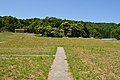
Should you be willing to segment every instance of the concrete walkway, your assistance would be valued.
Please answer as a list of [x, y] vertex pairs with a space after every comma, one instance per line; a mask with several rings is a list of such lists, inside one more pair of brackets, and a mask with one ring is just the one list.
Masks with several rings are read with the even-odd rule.
[[48, 77], [48, 80], [73, 80], [73, 79], [70, 74], [70, 72], [68, 72], [68, 65], [66, 59], [67, 61], [66, 57], [63, 47], [58, 47], [57, 50], [56, 54], [55, 59], [51, 68], [51, 72], [50, 70]]

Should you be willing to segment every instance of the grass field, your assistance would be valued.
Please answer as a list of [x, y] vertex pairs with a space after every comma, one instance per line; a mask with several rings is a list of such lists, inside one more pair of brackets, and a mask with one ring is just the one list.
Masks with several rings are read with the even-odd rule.
[[[76, 41], [76, 45], [69, 47], [65, 47], [66, 53], [68, 58], [68, 62], [70, 67], [70, 71], [71, 71], [73, 76], [75, 80], [120, 80], [120, 50], [119, 50], [120, 48], [119, 41], [105, 41], [95, 40], [91, 40], [87, 39], [89, 40], [83, 40], [85, 41], [79, 40]], [[78, 45], [79, 43], [79, 47]]]
[[47, 80], [48, 73], [50, 69], [51, 65], [51, 62], [52, 64], [54, 58], [52, 57], [36, 57], [38, 56], [34, 57], [23, 57], [19, 56], [21, 57], [9, 56], [10, 57], [5, 56], [1, 58], [0, 59], [0, 80]]
[[[32, 74], [32, 73], [37, 75], [33, 75], [33, 78], [34, 76], [33, 80], [36, 78], [39, 80], [46, 80], [47, 78], [48, 73], [50, 69], [50, 67], [54, 58], [53, 56], [47, 57], [28, 57], [23, 57], [11, 56], [14, 54], [26, 55], [31, 55], [35, 54], [40, 55], [55, 55], [56, 49], [59, 46], [64, 47], [66, 52], [67, 58], [68, 63], [70, 68], [70, 72], [72, 73], [74, 80], [120, 80], [120, 41], [104, 41], [97, 39], [90, 39], [70, 38], [51, 38], [39, 37], [35, 37], [34, 34], [30, 34], [8, 33], [0, 33], [0, 55], [12, 55], [10, 56], [1, 56], [0, 59], [1, 60], [0, 65], [0, 79], [12, 78], [20, 80], [22, 75], [23, 79], [24, 80], [28, 80], [28, 78], [32, 77]], [[40, 75], [42, 71], [42, 73], [44, 74]], [[10, 66], [12, 67], [7, 67]], [[14, 74], [17, 73], [19, 74]]]
[[[48, 46], [46, 40], [47, 39], [40, 39], [35, 37], [34, 34], [30, 34], [14, 33], [0, 33], [0, 80], [47, 80], [48, 75], [52, 62], [53, 64], [54, 56], [51, 55], [54, 55], [55, 55], [56, 51], [56, 47], [52, 46]], [[30, 55], [50, 55], [50, 56], [28, 56]], [[14, 56], [16, 55], [28, 55], [26, 56]]]
[[0, 54], [4, 55], [7, 54], [11, 55], [12, 54], [35, 54], [33, 55], [37, 54], [37, 55], [41, 54], [45, 54], [54, 55], [56, 50], [56, 47], [52, 46], [48, 46], [48, 44], [47, 39], [42, 39], [42, 38], [40, 39], [35, 37], [34, 34], [30, 34], [14, 33], [0, 33], [0, 42], [1, 40], [0, 47]]

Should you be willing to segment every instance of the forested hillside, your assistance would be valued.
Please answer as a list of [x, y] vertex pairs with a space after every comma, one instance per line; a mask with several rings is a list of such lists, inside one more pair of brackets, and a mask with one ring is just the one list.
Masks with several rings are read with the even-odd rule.
[[79, 37], [90, 38], [88, 37], [100, 38], [115, 37], [115, 38], [120, 39], [120, 24], [112, 23], [97, 23], [89, 22], [77, 21], [71, 20], [61, 19], [54, 17], [47, 17], [44, 19], [37, 18], [25, 19], [19, 19], [15, 17], [9, 16], [0, 16], [0, 31], [8, 30], [14, 32], [15, 28], [16, 29], [22, 28], [25, 29], [25, 32], [39, 34], [42, 36], [51, 37]]

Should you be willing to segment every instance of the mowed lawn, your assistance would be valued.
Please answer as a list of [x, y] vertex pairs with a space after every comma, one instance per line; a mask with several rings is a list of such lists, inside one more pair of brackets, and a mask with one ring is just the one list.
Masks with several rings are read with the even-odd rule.
[[[72, 38], [51, 38], [41, 37], [37, 37], [33, 34], [23, 33], [25, 34], [15, 33], [0, 33], [0, 55], [3, 55], [1, 56], [0, 57], [0, 79], [7, 79], [30, 80], [28, 79], [35, 80], [35, 79], [42, 80], [47, 80], [49, 70], [54, 58], [53, 54], [54, 56], [57, 48], [58, 47], [64, 47], [67, 56], [67, 60], [70, 68], [70, 72], [71, 72], [74, 79], [75, 80], [120, 80], [120, 41], [104, 41], [97, 39], [92, 39]], [[37, 56], [31, 57], [33, 56], [11, 56], [14, 55], [50, 55], [52, 56], [45, 56], [43, 57]], [[10, 55], [8, 56], [2, 56], [4, 55]]]

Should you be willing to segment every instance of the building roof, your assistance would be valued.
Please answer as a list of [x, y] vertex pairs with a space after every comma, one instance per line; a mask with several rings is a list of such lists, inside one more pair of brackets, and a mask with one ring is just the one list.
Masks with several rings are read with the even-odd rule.
[[103, 38], [100, 40], [118, 40], [115, 38]]
[[17, 30], [25, 30], [23, 29], [14, 29]]

